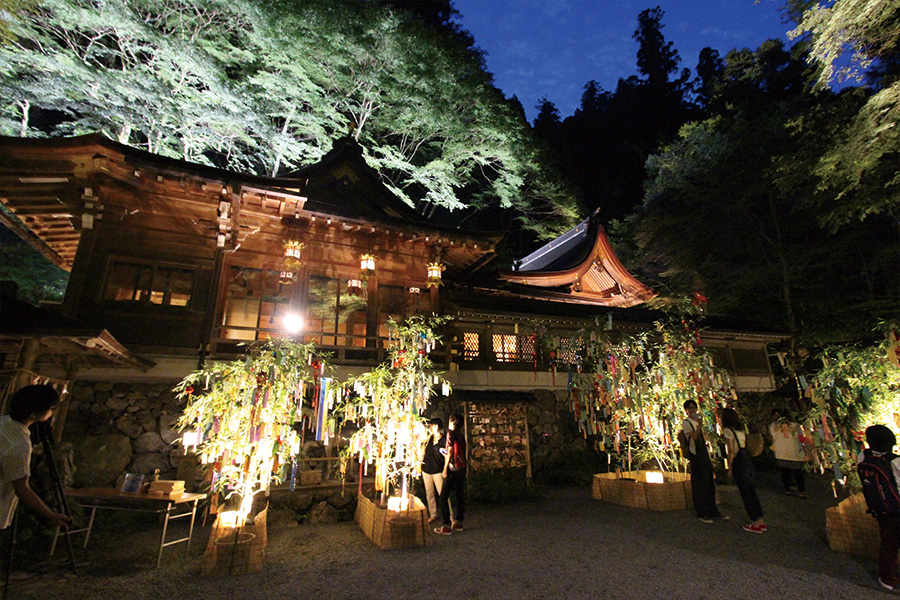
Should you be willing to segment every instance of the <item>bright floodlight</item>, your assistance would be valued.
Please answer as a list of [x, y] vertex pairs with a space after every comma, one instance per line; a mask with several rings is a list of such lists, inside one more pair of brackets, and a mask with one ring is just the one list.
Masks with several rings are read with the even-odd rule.
[[303, 326], [303, 320], [298, 314], [290, 313], [285, 316], [283, 322], [284, 328], [287, 332], [293, 334], [298, 332], [302, 330]]

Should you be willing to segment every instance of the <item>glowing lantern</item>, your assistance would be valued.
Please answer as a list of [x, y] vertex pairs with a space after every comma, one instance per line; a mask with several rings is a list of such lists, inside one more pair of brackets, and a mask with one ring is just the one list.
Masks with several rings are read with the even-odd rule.
[[364, 277], [374, 275], [375, 269], [375, 259], [374, 255], [370, 254], [363, 254], [360, 258], [360, 268]]
[[297, 240], [285, 240], [283, 243], [284, 254], [283, 258], [285, 270], [290, 271], [298, 270], [302, 266], [301, 251], [305, 246], [305, 244]]
[[358, 295], [361, 291], [362, 287], [362, 283], [360, 279], [348, 279], [348, 290], [351, 295]]
[[427, 265], [427, 275], [428, 287], [441, 285], [442, 276], [442, 272], [446, 267], [438, 261], [435, 261]]
[[279, 282], [283, 285], [290, 285], [294, 283], [294, 279], [295, 275], [292, 271], [281, 271], [279, 277]]

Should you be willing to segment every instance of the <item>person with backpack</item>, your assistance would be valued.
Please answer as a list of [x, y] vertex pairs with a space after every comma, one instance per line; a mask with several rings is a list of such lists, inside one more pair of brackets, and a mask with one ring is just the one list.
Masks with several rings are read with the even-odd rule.
[[718, 510], [716, 502], [716, 490], [712, 464], [703, 435], [702, 422], [702, 417], [695, 400], [687, 400], [683, 405], [687, 417], [683, 422], [679, 438], [686, 447], [683, 451], [687, 453], [690, 466], [693, 505], [699, 520], [705, 523], [713, 523], [713, 519], [718, 518], [726, 520], [730, 517], [721, 514]]
[[866, 442], [868, 446], [858, 457], [858, 470], [868, 510], [878, 521], [880, 536], [878, 583], [887, 590], [893, 590], [900, 586], [900, 576], [898, 576], [898, 550], [900, 550], [900, 458], [892, 452], [896, 442], [895, 434], [885, 425], [872, 425], [865, 430]]
[[[434, 532], [443, 535], [449, 535], [454, 532], [462, 532], [464, 528], [466, 475], [466, 444], [463, 429], [463, 417], [458, 414], [452, 414], [449, 418], [446, 440], [446, 451], [443, 472], [443, 483], [439, 500], [439, 506], [443, 522], [442, 526], [434, 529]], [[449, 497], [454, 492], [455, 521], [451, 521]]]
[[722, 412], [722, 435], [725, 440], [728, 462], [731, 476], [738, 489], [745, 509], [751, 522], [743, 527], [744, 531], [760, 534], [768, 530], [760, 503], [755, 489], [753, 465], [746, 447], [746, 436], [739, 416], [733, 408], [725, 408]]

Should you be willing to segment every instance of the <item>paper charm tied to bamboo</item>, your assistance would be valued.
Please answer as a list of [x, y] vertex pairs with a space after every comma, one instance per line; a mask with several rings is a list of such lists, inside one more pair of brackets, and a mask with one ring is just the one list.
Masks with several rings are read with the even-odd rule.
[[669, 324], [658, 322], [655, 330], [628, 335], [597, 328], [582, 331], [583, 361], [570, 376], [569, 401], [577, 423], [585, 437], [595, 436], [600, 450], [617, 459], [617, 466], [629, 471], [651, 460], [663, 471], [675, 470], [684, 464], [675, 441], [684, 414], [682, 406], [686, 400], [695, 400], [700, 408], [708, 437], [716, 435], [716, 409], [735, 397], [733, 378], [714, 365], [713, 358], [700, 344], [699, 332], [686, 321]]
[[426, 430], [422, 416], [433, 396], [439, 391], [444, 395], [450, 395], [449, 384], [432, 371], [433, 367], [429, 354], [439, 341], [433, 330], [449, 319], [441, 317], [413, 317], [401, 323], [389, 322], [389, 361], [348, 382], [344, 399], [335, 412], [343, 412], [345, 423], [356, 423], [358, 427], [342, 450], [345, 460], [355, 456], [359, 458], [360, 470], [375, 466], [375, 487], [384, 497], [390, 496], [392, 487], [399, 492], [400, 510], [405, 508], [412, 479], [420, 475], [420, 449]]
[[319, 436], [326, 435], [328, 403], [333, 392], [325, 365], [318, 356], [312, 344], [301, 344], [288, 340], [274, 339], [248, 347], [246, 359], [226, 363], [216, 362], [187, 376], [174, 390], [188, 403], [178, 425], [185, 431], [183, 442], [186, 448], [193, 447], [199, 454], [202, 462], [212, 468], [212, 489], [223, 494], [230, 503], [237, 506], [238, 520], [244, 519], [251, 511], [254, 495], [268, 490], [271, 482], [280, 480], [282, 470], [295, 459], [300, 449], [303, 428], [294, 425], [307, 423]]

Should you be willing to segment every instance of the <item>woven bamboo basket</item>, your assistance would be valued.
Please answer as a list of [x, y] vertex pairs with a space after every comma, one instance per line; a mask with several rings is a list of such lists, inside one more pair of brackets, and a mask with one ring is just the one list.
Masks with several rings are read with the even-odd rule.
[[355, 518], [357, 524], [370, 540], [382, 549], [392, 549], [408, 547], [420, 547], [429, 545], [434, 542], [429, 534], [427, 521], [428, 516], [426, 507], [415, 495], [409, 494], [409, 510], [397, 512], [388, 510], [384, 507], [378, 505], [363, 495], [358, 496]]
[[663, 483], [647, 482], [648, 471], [630, 471], [619, 473], [605, 473], [595, 474], [592, 489], [592, 497], [598, 500], [630, 507], [660, 511], [681, 510], [692, 507], [690, 484], [690, 475], [682, 473], [663, 473]]
[[262, 571], [267, 541], [267, 530], [266, 526], [267, 508], [256, 515], [252, 524], [239, 527], [222, 525], [218, 516], [211, 534], [205, 553], [202, 574], [207, 575], [232, 575]]
[[842, 501], [837, 506], [826, 509], [826, 533], [829, 547], [834, 550], [858, 556], [877, 558], [880, 545], [880, 537], [878, 524], [875, 518], [866, 512], [867, 508], [862, 493], [858, 493]]

